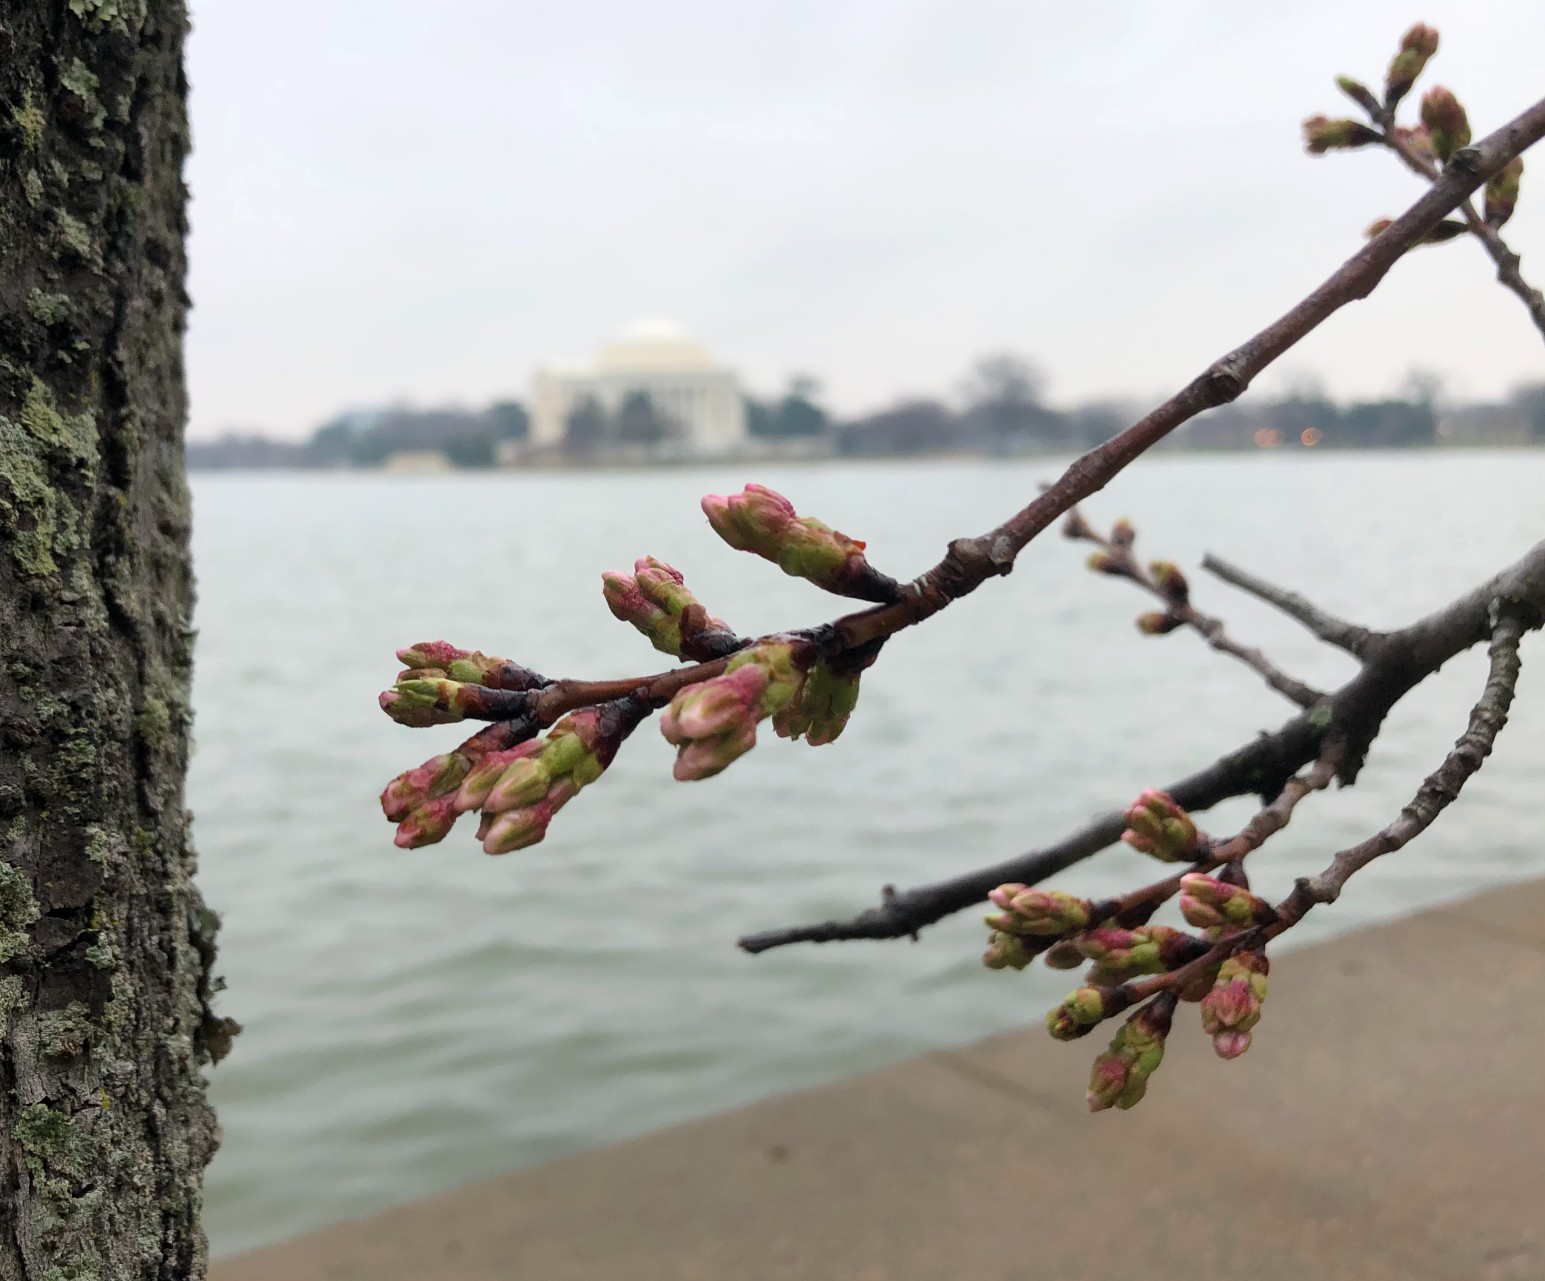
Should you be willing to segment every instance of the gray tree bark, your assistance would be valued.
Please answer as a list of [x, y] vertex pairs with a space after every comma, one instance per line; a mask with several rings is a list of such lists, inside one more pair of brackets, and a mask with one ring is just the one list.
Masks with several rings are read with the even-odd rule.
[[218, 1127], [205, 1099], [201, 1065], [221, 1057], [236, 1027], [210, 1012], [215, 921], [193, 885], [194, 855], [182, 796], [188, 749], [193, 587], [188, 543], [190, 508], [183, 463], [186, 192], [180, 175], [188, 144], [182, 50], [187, 23], [182, 0], [0, 0], [0, 1280], [109, 1281], [203, 1277], [206, 1249], [199, 1222], [203, 1170], [218, 1142]]

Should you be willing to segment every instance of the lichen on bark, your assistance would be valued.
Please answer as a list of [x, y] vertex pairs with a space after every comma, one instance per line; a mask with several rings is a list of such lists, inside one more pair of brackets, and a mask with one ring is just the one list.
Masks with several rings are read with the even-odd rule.
[[0, 1281], [198, 1279], [207, 1255], [199, 1224], [203, 1170], [219, 1138], [204, 1096], [203, 1066], [222, 1055], [236, 1027], [212, 1012], [215, 919], [199, 897], [183, 787], [188, 747], [193, 590], [188, 545], [190, 510], [182, 461], [185, 191], [180, 173], [188, 145], [182, 51], [188, 21], [180, 0], [13, 0], [0, 13]]

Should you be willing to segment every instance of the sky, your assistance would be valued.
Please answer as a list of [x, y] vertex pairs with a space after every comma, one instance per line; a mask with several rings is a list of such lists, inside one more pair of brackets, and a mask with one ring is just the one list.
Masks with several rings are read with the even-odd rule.
[[[1443, 45], [1422, 83], [1447, 83], [1465, 103], [1480, 137], [1544, 92], [1545, 7], [1535, 0], [1242, 3], [1238, 0], [1084, 0], [543, 0], [192, 0], [191, 318], [188, 351], [194, 438], [239, 429], [298, 439], [344, 408], [394, 403], [473, 406], [526, 393], [537, 365], [579, 363], [640, 317], [668, 317], [702, 341], [756, 392], [778, 391], [793, 372], [817, 375], [835, 412], [863, 413], [912, 395], [949, 395], [981, 354], [1004, 351], [1032, 358], [1046, 373], [1051, 402], [1164, 397], [1307, 293], [1358, 247], [1368, 222], [1404, 211], [1421, 185], [1381, 151], [1305, 157], [1298, 130], [1304, 115], [1352, 113], [1331, 82], [1341, 72], [1378, 86], [1401, 31], [1418, 19], [1439, 27]], [[1488, 398], [1545, 375], [1540, 339], [1477, 245], [1463, 241], [1411, 254], [1370, 299], [1342, 311], [1256, 382], [1263, 394], [1314, 385], [1340, 397], [1387, 395], [1416, 368], [1436, 373], [1453, 398]], [[1545, 279], [1545, 157], [1506, 234]]]

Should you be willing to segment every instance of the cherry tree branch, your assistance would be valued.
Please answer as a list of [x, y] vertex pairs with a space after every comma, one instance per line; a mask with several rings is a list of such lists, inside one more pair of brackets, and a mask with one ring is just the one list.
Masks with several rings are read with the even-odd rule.
[[[1473, 147], [1463, 148], [1411, 208], [1365, 245], [1309, 295], [1253, 337], [1213, 363], [1182, 390], [1126, 430], [1083, 455], [1026, 507], [986, 534], [953, 541], [939, 563], [896, 591], [894, 600], [788, 636], [813, 642], [827, 659], [870, 649], [901, 630], [927, 619], [993, 577], [1009, 574], [1019, 553], [1052, 522], [1102, 487], [1171, 431], [1199, 413], [1237, 398], [1261, 371], [1342, 307], [1371, 293], [1394, 263], [1498, 170], [1545, 135], [1545, 100], [1541, 100]], [[721, 675], [728, 660], [721, 658], [650, 675], [605, 681], [559, 680], [534, 688], [503, 690], [480, 687], [465, 690], [457, 713], [465, 718], [512, 722], [534, 734], [568, 712], [633, 695], [657, 707], [686, 687]], [[1295, 701], [1316, 692], [1297, 688]]]
[[[1184, 810], [1203, 811], [1230, 797], [1255, 793], [1278, 798], [1290, 776], [1317, 759], [1333, 760], [1343, 782], [1354, 782], [1363, 757], [1389, 710], [1407, 693], [1453, 657], [1492, 636], [1491, 612], [1497, 601], [1507, 602], [1530, 629], [1545, 621], [1545, 544], [1543, 540], [1516, 562], [1441, 609], [1388, 634], [1370, 634], [1361, 670], [1321, 705], [1297, 715], [1272, 734], [1264, 734], [1199, 771], [1164, 788]], [[746, 952], [758, 953], [791, 943], [916, 937], [921, 929], [984, 900], [991, 889], [1007, 883], [1037, 884], [1117, 842], [1126, 823], [1121, 812], [1111, 810], [1053, 844], [1003, 862], [901, 892], [885, 886], [880, 904], [849, 917], [749, 934], [738, 941]]]
[[1377, 859], [1402, 848], [1434, 822], [1442, 811], [1456, 800], [1467, 781], [1482, 767], [1506, 723], [1520, 673], [1520, 639], [1526, 630], [1540, 626], [1540, 617], [1517, 602], [1499, 602], [1497, 621], [1490, 639], [1488, 677], [1482, 694], [1474, 706], [1465, 731], [1438, 769], [1426, 778], [1412, 801], [1405, 806], [1398, 818], [1367, 840], [1337, 853], [1325, 871], [1313, 878], [1302, 878], [1278, 912], [1282, 930], [1291, 926], [1314, 905], [1335, 902], [1350, 877]]
[[1137, 534], [1128, 521], [1119, 521], [1109, 538], [1100, 534], [1076, 505], [1069, 511], [1062, 531], [1067, 538], [1096, 543], [1102, 550], [1088, 562], [1097, 572], [1130, 580], [1165, 604], [1165, 612], [1145, 615], [1138, 619], [1139, 630], [1158, 635], [1185, 625], [1200, 635], [1213, 650], [1235, 657], [1262, 676], [1268, 685], [1300, 707], [1311, 707], [1324, 699], [1324, 693], [1283, 672], [1258, 648], [1245, 646], [1229, 636], [1223, 620], [1198, 610], [1191, 602], [1189, 584], [1174, 564], [1158, 561], [1144, 567], [1132, 548]]
[[1202, 567], [1222, 580], [1272, 605], [1307, 628], [1317, 638], [1356, 657], [1362, 657], [1375, 635], [1370, 629], [1341, 619], [1319, 608], [1300, 595], [1277, 586], [1210, 553], [1203, 557]]
[[[1537, 329], [1545, 336], [1545, 295], [1528, 283], [1521, 274], [1521, 258], [1502, 237], [1499, 231], [1484, 219], [1468, 198], [1456, 206], [1470, 232], [1478, 239], [1496, 266], [1498, 281], [1522, 301]], [[1383, 143], [1413, 172], [1433, 183], [1439, 179], [1440, 171], [1434, 161], [1416, 150], [1408, 139], [1394, 124], [1394, 110], [1382, 108], [1372, 116], [1381, 131]]]

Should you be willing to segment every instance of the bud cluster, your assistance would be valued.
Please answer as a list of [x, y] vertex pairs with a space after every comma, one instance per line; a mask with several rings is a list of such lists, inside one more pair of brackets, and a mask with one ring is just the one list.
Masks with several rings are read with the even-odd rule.
[[1215, 1051], [1223, 1059], [1237, 1058], [1248, 1050], [1252, 1040], [1252, 1030], [1260, 1020], [1263, 1002], [1267, 992], [1268, 959], [1262, 951], [1240, 951], [1224, 961], [1210, 990], [1201, 1002], [1200, 1013], [1204, 1030], [1212, 1037]]
[[550, 683], [546, 678], [517, 663], [474, 650], [465, 650], [446, 641], [425, 641], [397, 651], [395, 656], [405, 665], [397, 680], [447, 680], [509, 691], [525, 691], [544, 687]]
[[1093, 962], [1086, 980], [1097, 985], [1116, 985], [1140, 976], [1165, 973], [1195, 959], [1206, 950], [1206, 945], [1183, 931], [1160, 925], [1145, 925], [1130, 929], [1113, 926], [1097, 927], [1075, 937], [1072, 942], [1081, 956]]
[[835, 740], [845, 728], [859, 696], [860, 673], [837, 675], [823, 658], [817, 657], [809, 667], [800, 672], [800, 680], [794, 695], [773, 717], [773, 728], [779, 736], [795, 740], [803, 737], [810, 746], [825, 745]]
[[1129, 1109], [1144, 1097], [1149, 1079], [1162, 1061], [1166, 1038], [1171, 1028], [1176, 1002], [1172, 994], [1162, 993], [1127, 1019], [1110, 1043], [1109, 1049], [1094, 1060], [1087, 1095], [1088, 1108], [1094, 1112], [1112, 1108]]
[[509, 747], [519, 736], [519, 731], [507, 721], [487, 726], [451, 752], [437, 756], [393, 779], [382, 792], [380, 802], [388, 820], [398, 825], [395, 843], [402, 848], [414, 848], [438, 842], [448, 833], [459, 813], [454, 804], [457, 790], [469, 772], [489, 755]]
[[838, 595], [884, 603], [895, 600], [900, 584], [871, 567], [864, 555], [865, 544], [827, 526], [814, 517], [800, 517], [788, 499], [763, 485], [747, 484], [739, 495], [706, 495], [700, 504], [715, 532], [734, 549], [751, 552], [778, 565], [787, 574], [801, 578]]
[[1031, 888], [1014, 882], [997, 887], [987, 897], [1000, 911], [983, 918], [990, 928], [1004, 933], [1029, 937], [1055, 939], [1079, 933], [1089, 925], [1094, 907], [1089, 901], [1060, 891]]
[[478, 836], [488, 854], [503, 854], [541, 842], [554, 815], [585, 787], [600, 778], [622, 743], [648, 712], [643, 700], [628, 698], [573, 712], [558, 721], [544, 739], [526, 741], [506, 751], [491, 753], [469, 771], [455, 797], [456, 812], [482, 811]]
[[702, 662], [732, 652], [740, 641], [724, 622], [710, 615], [684, 583], [683, 574], [664, 562], [648, 556], [637, 559], [632, 576], [609, 571], [602, 574], [604, 597], [614, 617], [635, 627], [661, 652]]
[[1180, 910], [1187, 921], [1195, 927], [1227, 933], [1269, 924], [1276, 919], [1276, 913], [1270, 905], [1246, 888], [1202, 873], [1190, 873], [1181, 878]]
[[1133, 848], [1164, 862], [1192, 861], [1200, 848], [1201, 836], [1192, 818], [1168, 793], [1155, 789], [1145, 789], [1124, 813], [1127, 826], [1120, 839]]
[[1076, 989], [1048, 1012], [1046, 1021], [1051, 1037], [1060, 1040], [1072, 1040], [1086, 1035], [1094, 1026], [1124, 1008], [1125, 1002], [1118, 989], [1085, 985]]

